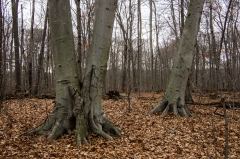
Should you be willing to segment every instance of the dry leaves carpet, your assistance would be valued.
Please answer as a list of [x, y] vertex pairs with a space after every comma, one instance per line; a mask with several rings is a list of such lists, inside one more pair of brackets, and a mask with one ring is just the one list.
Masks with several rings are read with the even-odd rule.
[[[7, 158], [11, 159], [16, 158], [87, 158], [91, 159], [96, 158], [131, 159], [144, 158], [148, 159], [155, 158], [183, 159], [190, 158], [223, 158], [224, 154], [225, 137], [224, 118], [223, 116], [213, 114], [215, 107], [211, 106], [188, 105], [192, 112], [194, 117], [186, 118], [178, 118], [168, 115], [161, 117], [158, 115], [146, 115], [160, 100], [163, 94], [154, 94], [155, 100], [151, 97], [152, 93], [142, 93], [143, 98], [133, 98], [131, 101], [131, 112], [128, 112], [127, 102], [126, 99], [112, 100], [103, 101], [103, 106], [105, 111], [108, 116], [116, 125], [122, 129], [122, 137], [115, 137], [113, 141], [108, 141], [92, 133], [90, 137], [91, 144], [80, 147], [75, 146], [74, 132], [69, 135], [65, 135], [61, 138], [55, 141], [49, 141], [43, 136], [21, 136], [21, 134], [42, 123], [53, 107], [53, 100], [45, 99], [28, 99], [9, 100], [4, 102], [4, 106], [0, 115], [0, 158]], [[233, 110], [229, 109], [227, 111], [229, 126], [229, 158], [240, 158], [240, 109]], [[202, 97], [194, 96], [194, 100], [200, 102], [213, 102], [207, 97]], [[219, 108], [217, 112], [223, 115], [223, 109]]]

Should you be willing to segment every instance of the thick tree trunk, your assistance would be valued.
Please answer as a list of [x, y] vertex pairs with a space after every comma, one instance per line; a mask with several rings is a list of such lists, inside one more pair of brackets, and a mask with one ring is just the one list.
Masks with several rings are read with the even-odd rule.
[[185, 94], [185, 102], [188, 103], [193, 103], [194, 102], [192, 96], [192, 90], [191, 85], [190, 81], [191, 83], [190, 78], [189, 76], [186, 89]]
[[51, 35], [51, 40], [52, 50], [54, 58], [55, 71], [56, 79], [56, 98], [55, 105], [54, 109], [50, 115], [44, 123], [38, 127], [28, 132], [28, 134], [32, 134], [47, 135], [49, 139], [56, 139], [60, 137], [65, 133], [71, 131], [75, 126], [75, 119], [73, 102], [73, 98], [69, 91], [69, 87], [79, 92], [80, 88], [79, 84], [75, 54], [73, 35], [71, 19], [70, 5], [69, 1], [64, 1], [52, 0], [48, 1], [49, 9], [49, 20]]
[[191, 116], [191, 115], [188, 109], [185, 105], [185, 92], [189, 75], [190, 74], [193, 57], [194, 46], [196, 42], [199, 26], [201, 14], [203, 8], [204, 0], [194, 1], [196, 0], [191, 0], [189, 6], [188, 12], [183, 33], [180, 40], [177, 57], [176, 57], [171, 75], [165, 95], [161, 101], [157, 105], [154, 109], [150, 111], [150, 114], [155, 113], [162, 110], [162, 115], [164, 115], [168, 112], [173, 112], [177, 116]]
[[115, 12], [117, 4], [117, 0], [107, 0], [103, 1], [97, 1], [95, 13], [96, 17], [94, 23], [93, 39], [90, 46], [90, 50], [87, 61], [87, 65], [83, 82], [83, 87], [82, 94], [84, 101], [83, 101], [75, 95], [76, 102], [80, 103], [84, 102], [84, 107], [79, 104], [76, 107], [77, 114], [76, 129], [77, 145], [81, 145], [81, 142], [86, 142], [88, 134], [88, 130], [100, 135], [108, 139], [113, 139], [105, 132], [110, 132], [114, 134], [119, 136], [120, 134], [118, 129], [114, 127], [112, 123], [108, 119], [106, 115], [103, 110], [101, 102], [102, 100], [102, 96], [103, 86], [105, 78], [105, 72], [107, 68], [107, 63], [109, 55], [113, 26]]
[[77, 66], [76, 61], [76, 57], [74, 53], [74, 45], [69, 1], [50, 0], [49, 3], [49, 20], [52, 38], [51, 36], [52, 51], [53, 51], [56, 76], [56, 100], [54, 109], [50, 115], [44, 123], [38, 127], [28, 132], [27, 134], [31, 134], [48, 135], [48, 139], [56, 139], [65, 133], [69, 132], [76, 127], [76, 143], [80, 146], [82, 142], [87, 142], [89, 131], [93, 132], [108, 139], [113, 139], [105, 132], [110, 132], [119, 136], [120, 134], [119, 130], [109, 121], [104, 112], [101, 104], [103, 85], [105, 78], [105, 72], [107, 68], [107, 59], [108, 61], [112, 32], [114, 19], [114, 15], [117, 4], [117, 0], [96, 1], [96, 15], [94, 27], [93, 39], [87, 61], [87, 65], [83, 82], [83, 88], [80, 90]]

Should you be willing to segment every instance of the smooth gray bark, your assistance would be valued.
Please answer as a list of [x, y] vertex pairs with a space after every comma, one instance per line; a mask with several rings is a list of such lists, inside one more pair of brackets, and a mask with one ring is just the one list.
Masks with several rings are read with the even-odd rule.
[[107, 132], [120, 136], [120, 132], [109, 120], [103, 110], [102, 105], [102, 93], [104, 85], [105, 76], [110, 47], [117, 0], [112, 0], [96, 1], [96, 7], [93, 38], [91, 45], [86, 67], [82, 90], [80, 90], [79, 79], [75, 54], [71, 18], [70, 5], [69, 1], [50, 0], [49, 3], [49, 21], [51, 32], [51, 38], [52, 50], [54, 58], [54, 62], [56, 77], [56, 97], [55, 106], [52, 112], [43, 124], [27, 133], [28, 134], [48, 135], [48, 139], [56, 139], [62, 136], [64, 133], [69, 132], [76, 127], [76, 142], [79, 147], [83, 142], [87, 143], [89, 132], [93, 132], [107, 139], [113, 139]]
[[48, 139], [56, 139], [60, 137], [65, 133], [70, 131], [75, 128], [75, 118], [73, 104], [73, 98], [69, 91], [69, 87], [77, 91], [80, 91], [77, 69], [75, 53], [73, 34], [72, 27], [70, 7], [69, 1], [57, 0], [48, 1], [49, 9], [49, 20], [51, 35], [51, 43], [53, 56], [54, 60], [54, 64], [56, 80], [56, 97], [55, 104], [54, 108], [52, 112], [43, 124], [27, 133], [31, 134], [48, 135]]
[[204, 0], [194, 1], [196, 0], [191, 0], [189, 5], [188, 12], [185, 24], [178, 48], [178, 53], [174, 63], [167, 89], [163, 98], [157, 105], [155, 108], [150, 111], [150, 114], [155, 113], [162, 111], [162, 115], [164, 115], [168, 112], [173, 112], [177, 116], [191, 116], [191, 115], [188, 109], [185, 105], [185, 92], [187, 85], [188, 78], [190, 73], [193, 58], [194, 46], [196, 42], [202, 10], [203, 10]]
[[[92, 42], [90, 46], [90, 51], [87, 60], [87, 66], [85, 72], [83, 83], [83, 88], [82, 92], [83, 100], [82, 102], [78, 97], [78, 103], [84, 103], [84, 107], [79, 107], [80, 105], [76, 107], [77, 109], [76, 134], [77, 145], [80, 146], [82, 142], [86, 142], [88, 135], [88, 130], [89, 130], [107, 139], [113, 140], [113, 138], [105, 132], [110, 132], [116, 135], [120, 136], [120, 133], [118, 129], [114, 127], [112, 123], [108, 119], [102, 108], [102, 93], [104, 86], [105, 74], [107, 67], [107, 62], [108, 60], [111, 41], [115, 12], [117, 5], [117, 0], [104, 0], [96, 2], [94, 27], [93, 34]], [[88, 116], [88, 118], [85, 117]]]

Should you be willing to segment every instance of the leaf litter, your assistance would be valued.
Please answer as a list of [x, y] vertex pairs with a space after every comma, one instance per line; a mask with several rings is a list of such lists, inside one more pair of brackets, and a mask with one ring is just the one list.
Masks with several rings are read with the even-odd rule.
[[[41, 99], [29, 98], [3, 101], [4, 106], [0, 115], [0, 158], [82, 158], [89, 159], [100, 158], [104, 159], [106, 158], [133, 159], [144, 158], [148, 159], [155, 158], [181, 159], [190, 158], [224, 158], [225, 136], [224, 117], [213, 113], [216, 107], [210, 106], [189, 105], [193, 116], [188, 118], [184, 117], [175, 117], [170, 114], [162, 117], [158, 114], [154, 115], [148, 115], [148, 113], [161, 99], [163, 94], [156, 94], [151, 99], [152, 93], [141, 93], [144, 99], [138, 98], [136, 94], [131, 101], [131, 112], [128, 112], [128, 104], [126, 99], [112, 100], [103, 100], [103, 107], [105, 112], [112, 122], [122, 130], [122, 137], [114, 137], [113, 141], [106, 140], [94, 134], [90, 134], [90, 145], [84, 145], [81, 147], [75, 147], [74, 130], [71, 134], [67, 134], [55, 141], [47, 140], [45, 136], [20, 136], [25, 132], [41, 124], [50, 113], [54, 105], [54, 101], [49, 99]], [[240, 109], [227, 109], [228, 118], [229, 144], [229, 158], [238, 158], [240, 155]], [[201, 102], [215, 101], [206, 97], [201, 99]], [[218, 113], [223, 114], [223, 109], [219, 107]], [[200, 102], [199, 97], [194, 96], [194, 100]]]

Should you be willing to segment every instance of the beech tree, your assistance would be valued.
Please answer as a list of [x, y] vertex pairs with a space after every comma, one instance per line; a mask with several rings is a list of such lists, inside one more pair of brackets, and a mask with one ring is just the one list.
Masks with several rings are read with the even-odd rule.
[[185, 104], [185, 92], [187, 85], [188, 79], [191, 69], [193, 57], [193, 53], [195, 48], [195, 45], [199, 28], [200, 20], [204, 4], [204, 0], [195, 1], [197, 0], [191, 0], [189, 5], [188, 12], [181, 38], [179, 42], [177, 57], [175, 59], [167, 89], [163, 98], [157, 105], [155, 108], [150, 111], [150, 114], [155, 113], [162, 111], [162, 115], [164, 115], [168, 112], [173, 112], [177, 116], [192, 116]]
[[115, 12], [117, 4], [117, 0], [106, 0], [96, 1], [95, 12], [95, 16], [93, 36], [87, 60], [82, 89], [80, 88], [78, 72], [74, 47], [74, 43], [71, 18], [70, 5], [69, 0], [53, 0], [49, 1], [49, 20], [51, 35], [52, 52], [53, 52], [56, 77], [56, 99], [54, 108], [52, 112], [43, 124], [27, 133], [28, 134], [48, 135], [48, 139], [56, 139], [62, 136], [65, 132], [70, 132], [76, 127], [76, 140], [78, 147], [83, 142], [87, 143], [88, 135], [90, 131], [110, 140], [113, 138], [105, 132], [110, 132], [116, 135], [120, 136], [120, 132], [109, 120], [103, 110], [101, 101], [102, 97], [103, 83], [104, 83], [107, 66], [107, 62], [109, 55]]

